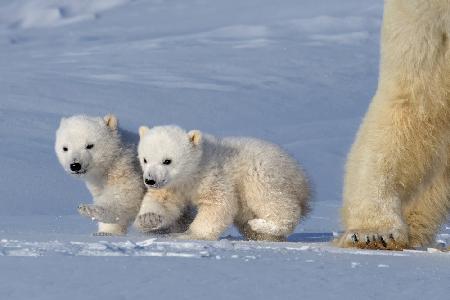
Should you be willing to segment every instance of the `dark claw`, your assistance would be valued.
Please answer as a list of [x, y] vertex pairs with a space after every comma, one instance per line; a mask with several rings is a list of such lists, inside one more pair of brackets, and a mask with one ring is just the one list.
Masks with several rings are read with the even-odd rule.
[[393, 234], [390, 234], [389, 237], [391, 240], [395, 241], [394, 236], [393, 238]]
[[353, 242], [353, 243], [357, 243], [358, 242], [358, 238], [356, 234], [353, 234], [351, 238]]
[[366, 236], [366, 244], [370, 244], [370, 240], [369, 236]]
[[387, 247], [387, 243], [386, 242], [382, 236], [380, 236], [380, 242], [382, 243], [383, 247], [387, 248], [385, 247]]

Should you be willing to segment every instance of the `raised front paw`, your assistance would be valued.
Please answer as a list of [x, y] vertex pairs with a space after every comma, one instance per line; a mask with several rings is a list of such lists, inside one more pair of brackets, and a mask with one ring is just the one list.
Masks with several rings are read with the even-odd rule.
[[95, 215], [94, 210], [92, 206], [88, 204], [79, 204], [77, 209], [80, 215], [90, 218], [95, 219]]
[[152, 212], [148, 212], [150, 213], [145, 213], [140, 215], [137, 217], [135, 222], [136, 228], [142, 232], [147, 232], [159, 230], [163, 228], [163, 226], [164, 220], [162, 216], [154, 213]]
[[397, 250], [401, 250], [408, 247], [408, 235], [405, 231], [397, 229], [390, 230], [349, 230], [344, 233], [336, 240], [336, 244], [341, 247], [355, 247], [363, 249]]
[[80, 204], [78, 207], [78, 211], [80, 215], [90, 218], [94, 220], [106, 223], [116, 223], [120, 220], [116, 217], [110, 212], [104, 208], [100, 206], [94, 205], [84, 204]]

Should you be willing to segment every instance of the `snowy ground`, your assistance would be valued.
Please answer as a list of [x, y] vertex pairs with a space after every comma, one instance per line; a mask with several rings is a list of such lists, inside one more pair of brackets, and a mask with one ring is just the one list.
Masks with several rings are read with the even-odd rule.
[[[376, 88], [377, 79], [379, 30], [383, 4], [381, 0], [288, 0], [280, 1], [258, 0], [146, 0], [1, 0], [0, 5], [0, 195], [0, 256], [0, 277], [1, 299], [127, 299], [132, 297], [197, 299], [272, 298], [368, 298], [435, 299], [448, 297], [448, 283], [450, 279], [450, 256], [446, 253], [339, 250], [328, 243], [339, 228], [343, 163], [359, 123]], [[142, 124], [150, 125], [176, 123], [189, 129], [197, 128], [220, 136], [245, 135], [259, 137], [281, 144], [305, 166], [315, 184], [316, 193], [314, 211], [307, 221], [301, 223], [288, 243], [251, 243], [241, 241], [232, 228], [220, 242], [174, 242], [163, 237], [143, 236], [133, 232], [125, 238], [99, 238], [90, 236], [96, 225], [74, 214], [77, 203], [88, 201], [89, 195], [82, 183], [65, 175], [53, 152], [54, 133], [62, 116], [79, 113], [98, 114], [117, 113], [124, 128], [135, 131]], [[450, 229], [447, 225], [438, 238], [445, 243], [450, 242]], [[148, 257], [102, 257], [119, 255]], [[30, 258], [10, 256], [40, 256]]]

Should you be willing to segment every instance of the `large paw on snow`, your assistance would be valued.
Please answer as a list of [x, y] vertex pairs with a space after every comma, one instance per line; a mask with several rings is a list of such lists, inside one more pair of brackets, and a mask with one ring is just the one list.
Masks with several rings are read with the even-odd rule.
[[406, 232], [402, 230], [398, 229], [394, 229], [390, 230], [385, 230], [381, 231], [373, 230], [350, 230], [342, 234], [335, 242], [339, 247], [355, 247], [363, 249], [395, 250], [400, 250], [404, 249], [408, 247], [408, 236]]
[[143, 232], [146, 232], [158, 230], [162, 229], [164, 221], [163, 217], [162, 216], [152, 212], [148, 212], [150, 213], [146, 213], [139, 215], [136, 219], [135, 224], [137, 229]]

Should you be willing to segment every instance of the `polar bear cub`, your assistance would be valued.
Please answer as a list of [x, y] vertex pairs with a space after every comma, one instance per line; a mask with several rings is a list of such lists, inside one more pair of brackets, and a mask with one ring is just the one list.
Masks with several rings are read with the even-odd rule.
[[83, 115], [79, 115], [62, 119], [56, 134], [55, 150], [61, 164], [68, 173], [85, 181], [87, 186], [93, 197], [94, 205], [83, 204], [79, 205], [79, 214], [99, 220], [98, 235], [121, 235], [126, 234], [128, 226], [135, 218], [139, 210], [145, 191], [145, 187], [141, 179], [141, 172], [136, 155], [136, 149], [124, 143], [119, 132], [117, 118], [112, 115], [108, 115], [103, 118], [99, 117], [91, 117]]
[[310, 207], [310, 187], [306, 176], [296, 161], [277, 146], [261, 140], [246, 138], [230, 138], [220, 139], [194, 131], [187, 132], [176, 126], [163, 126], [151, 128], [141, 127], [139, 131], [140, 137], [138, 148], [138, 155], [144, 174], [144, 181], [149, 190], [141, 206], [148, 208], [146, 212], [141, 211], [138, 221], [153, 229], [166, 226], [178, 218], [183, 208], [190, 204], [197, 208], [197, 215], [185, 233], [180, 238], [214, 240], [218, 239], [225, 229], [234, 223], [246, 239], [260, 240], [283, 241], [294, 230], [301, 217], [306, 215]]

